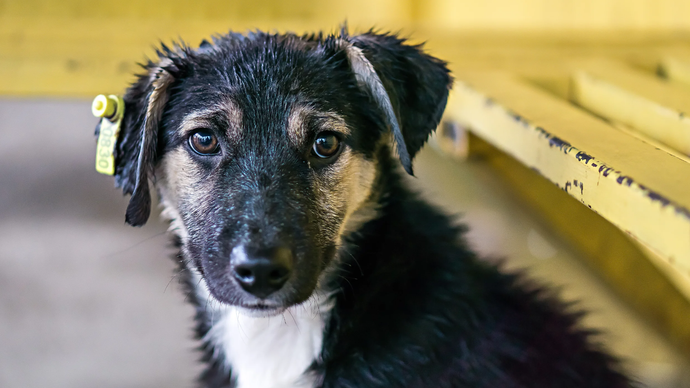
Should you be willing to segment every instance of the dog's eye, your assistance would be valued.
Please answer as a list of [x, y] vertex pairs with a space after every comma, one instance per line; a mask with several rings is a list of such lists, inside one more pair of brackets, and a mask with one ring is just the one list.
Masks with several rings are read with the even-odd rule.
[[197, 153], [203, 155], [207, 155], [216, 154], [219, 150], [219, 146], [217, 138], [208, 130], [200, 130], [193, 133], [189, 138], [189, 143], [192, 149]]
[[324, 159], [332, 157], [339, 151], [340, 147], [340, 142], [338, 138], [332, 133], [325, 132], [319, 135], [314, 142], [313, 149], [313, 153], [318, 157]]

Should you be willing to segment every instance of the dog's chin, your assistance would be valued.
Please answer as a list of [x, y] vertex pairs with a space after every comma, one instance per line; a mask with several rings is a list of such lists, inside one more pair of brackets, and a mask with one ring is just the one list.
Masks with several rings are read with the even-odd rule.
[[271, 306], [258, 304], [256, 305], [243, 305], [237, 306], [237, 311], [241, 314], [248, 317], [257, 318], [266, 318], [280, 315], [288, 308], [281, 306]]
[[268, 299], [258, 299], [254, 297], [248, 297], [244, 295], [239, 297], [225, 298], [223, 294], [218, 295], [211, 287], [209, 290], [212, 298], [224, 308], [232, 308], [244, 316], [257, 318], [270, 317], [280, 315], [286, 310], [292, 306], [300, 304], [304, 301], [299, 298], [296, 302], [280, 301]]

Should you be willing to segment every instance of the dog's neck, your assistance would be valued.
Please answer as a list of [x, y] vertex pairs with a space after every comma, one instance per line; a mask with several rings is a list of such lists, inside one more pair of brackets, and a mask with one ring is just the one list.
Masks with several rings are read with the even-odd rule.
[[320, 356], [325, 325], [331, 307], [327, 295], [317, 293], [304, 303], [289, 308], [279, 315], [267, 317], [254, 316], [241, 308], [233, 306], [222, 305], [211, 296], [202, 278], [196, 272], [196, 296], [200, 304], [205, 305], [206, 314], [210, 328], [203, 339], [208, 344], [212, 346], [217, 358], [221, 352], [227, 371], [236, 379], [236, 388], [283, 388], [314, 387], [316, 376], [309, 373], [308, 369]]
[[281, 315], [270, 317], [252, 317], [245, 315], [235, 307], [228, 308], [209, 333], [214, 338], [210, 341], [223, 348], [225, 358], [237, 379], [237, 388], [276, 388], [313, 387], [315, 377], [308, 372], [310, 365], [319, 357], [322, 347], [323, 335], [327, 311], [321, 311], [322, 307], [317, 305], [322, 301], [314, 300], [310, 304], [291, 307]]

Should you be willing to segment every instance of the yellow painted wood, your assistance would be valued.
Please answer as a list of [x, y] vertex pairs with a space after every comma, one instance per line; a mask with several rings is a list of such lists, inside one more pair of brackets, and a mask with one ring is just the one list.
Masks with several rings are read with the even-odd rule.
[[572, 76], [570, 95], [572, 101], [589, 110], [608, 119], [623, 123], [664, 144], [686, 155], [690, 154], [690, 119], [685, 112], [690, 112], [690, 91], [680, 88], [616, 63], [605, 61], [598, 61], [579, 66], [579, 70]]
[[[212, 0], [193, 2], [170, 0], [99, 2], [80, 0], [0, 0], [0, 94], [21, 96], [62, 95], [91, 97], [96, 94], [120, 92], [132, 78], [131, 73], [137, 69], [134, 63], [153, 53], [150, 47], [160, 40], [167, 42], [179, 38], [194, 44], [214, 33], [255, 28], [284, 31], [332, 30], [347, 19], [352, 30], [363, 30], [375, 26], [384, 30], [401, 31], [418, 42], [427, 41], [432, 52], [450, 61], [455, 69], [505, 69], [527, 75], [548, 75], [561, 69], [562, 62], [575, 58], [598, 56], [631, 59], [648, 67], [656, 66], [661, 56], [690, 57], [690, 37], [676, 32], [672, 23], [655, 30], [643, 29], [620, 32], [614, 23], [603, 30], [585, 21], [600, 18], [600, 13], [623, 7], [620, 0], [584, 0], [575, 2], [524, 0], [457, 1], [435, 0], [306, 0], [298, 3], [275, 0]], [[640, 14], [634, 18], [661, 20], [678, 0], [659, 0], [656, 10]], [[628, 20], [634, 14], [616, 11], [614, 17]], [[592, 15], [571, 11], [590, 8]], [[561, 23], [558, 19], [573, 17], [572, 23]], [[517, 22], [504, 23], [508, 16]]]
[[[181, 37], [192, 45], [197, 45], [202, 39], [220, 31], [228, 31], [229, 24], [222, 21], [189, 21], [177, 24], [168, 21], [102, 20], [96, 19], [68, 20], [14, 19], [9, 22], [0, 21], [0, 94], [23, 95], [63, 95], [91, 97], [101, 93], [121, 93], [130, 81], [135, 80], [133, 75], [138, 69], [136, 63], [144, 62], [146, 58], [154, 55], [153, 47], [161, 41], [168, 43]], [[274, 23], [274, 29], [305, 31], [297, 23]], [[235, 26], [242, 31], [251, 28], [270, 28], [269, 23], [253, 24], [246, 22]]]
[[326, 20], [330, 23], [339, 21], [345, 18], [370, 24], [395, 22], [406, 23], [417, 21], [436, 27], [451, 29], [518, 29], [543, 30], [642, 29], [650, 30], [669, 29], [674, 30], [690, 28], [690, 4], [685, 0], [476, 0], [307, 0], [296, 2], [274, 0], [208, 0], [191, 2], [180, 0], [150, 0], [146, 1], [122, 0], [115, 2], [76, 0], [3, 0], [0, 4], [0, 15], [11, 17], [34, 17], [44, 15], [61, 18], [75, 18], [94, 17], [102, 19], [123, 18], [183, 20], [189, 19], [212, 20]]
[[631, 136], [639, 139], [660, 150], [662, 150], [673, 156], [682, 160], [686, 162], [686, 163], [690, 163], [690, 156], [683, 154], [678, 151], [647, 136], [643, 134], [638, 131], [631, 128], [624, 124], [616, 122], [611, 122], [610, 124], [617, 129], [622, 132]]
[[[469, 141], [472, 158], [489, 164], [511, 188], [513, 193], [536, 215], [543, 220], [547, 228], [574, 246], [586, 263], [600, 274], [623, 299], [649, 319], [675, 344], [679, 346], [686, 355], [690, 354], [690, 326], [686, 325], [690, 313], [690, 301], [680, 288], [652, 263], [626, 234], [601, 216], [589, 210], [566, 192], [560, 189], [536, 172], [477, 136], [470, 135]], [[673, 272], [679, 276], [677, 269], [673, 268]]]
[[[658, 329], [687, 356], [690, 356], [690, 291], [686, 276], [679, 273], [677, 268], [657, 256], [651, 259], [640, 250], [640, 245], [606, 219], [585, 207], [575, 198], [546, 179], [542, 175], [470, 131], [468, 142], [461, 147], [469, 147], [470, 161], [488, 164], [507, 186], [506, 190], [524, 203], [531, 213], [544, 222], [545, 228], [551, 231], [573, 247], [586, 264], [600, 275], [627, 303], [638, 311]], [[440, 131], [435, 140], [440, 144], [450, 139], [443, 139], [444, 132]], [[448, 115], [445, 120], [454, 120], [453, 115]]]
[[682, 0], [513, 0], [460, 1], [456, 0], [426, 0], [418, 18], [434, 25], [454, 29], [479, 29], [483, 28], [537, 30], [551, 29], [558, 30], [625, 29], [629, 30], [642, 29], [654, 30], [663, 29], [687, 29], [690, 25], [690, 2]]
[[633, 137], [627, 135], [561, 100], [524, 83], [505, 73], [497, 72], [468, 72], [460, 74], [447, 110], [447, 116], [468, 126], [471, 130], [551, 181], [588, 207], [651, 248], [683, 274], [690, 273], [690, 182], [690, 164]]
[[690, 86], [690, 61], [685, 61], [679, 60], [675, 58], [664, 58], [660, 64], [659, 69], [662, 75], [669, 80], [686, 86]]
[[130, 0], [110, 1], [64, 0], [5, 0], [0, 3], [0, 16], [8, 18], [51, 18], [72, 20], [89, 19], [109, 20], [108, 19], [145, 21], [150, 20], [160, 20], [184, 22], [190, 20], [236, 22], [248, 21], [279, 22], [283, 21], [302, 22], [313, 20], [335, 25], [347, 19], [357, 22], [376, 23], [409, 22], [413, 0], [351, 0], [347, 1], [311, 0], [290, 1], [272, 0], [203, 0], [192, 2], [181, 0], [150, 0], [144, 1]]
[[[133, 74], [139, 69], [135, 64], [155, 55], [153, 48], [160, 42], [169, 43], [173, 40], [183, 40], [191, 45], [198, 45], [201, 40], [215, 34], [233, 30], [261, 29], [271, 31], [291, 31], [299, 33], [318, 31], [336, 31], [343, 20], [329, 22], [320, 20], [306, 21], [285, 20], [235, 21], [193, 19], [173, 23], [169, 20], [101, 19], [94, 18], [70, 19], [48, 18], [20, 18], [0, 19], [0, 94], [24, 96], [47, 95], [58, 95], [92, 97], [101, 93], [119, 93], [134, 79]], [[359, 23], [352, 22], [350, 27], [354, 30]], [[373, 24], [362, 24], [368, 28]]]
[[657, 267], [664, 277], [668, 279], [675, 287], [686, 299], [690, 300], [690, 275], [681, 273], [666, 260], [652, 249], [636, 240], [633, 240], [636, 244], [638, 248], [649, 260], [653, 264]]

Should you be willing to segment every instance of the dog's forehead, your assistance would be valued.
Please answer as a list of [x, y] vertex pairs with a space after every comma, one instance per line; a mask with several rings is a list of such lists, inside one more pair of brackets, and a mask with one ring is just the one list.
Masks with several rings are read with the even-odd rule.
[[326, 50], [322, 47], [295, 37], [284, 37], [271, 35], [262, 39], [246, 40], [239, 44], [220, 46], [197, 57], [195, 73], [197, 81], [212, 83], [229, 88], [237, 93], [240, 97], [245, 96], [249, 104], [257, 104], [261, 94], [274, 98], [278, 95], [291, 96], [313, 96], [325, 100], [320, 94], [337, 96], [339, 89], [348, 88], [351, 75], [343, 70], [346, 57], [335, 52]]
[[230, 49], [222, 47], [206, 52], [198, 58], [193, 74], [182, 82], [179, 92], [183, 95], [176, 99], [181, 108], [182, 117], [178, 121], [183, 130], [213, 124], [227, 130], [229, 138], [238, 140], [247, 136], [268, 134], [272, 136], [287, 135], [291, 143], [298, 145], [308, 138], [309, 131], [325, 128], [345, 134], [349, 132], [345, 118], [345, 107], [349, 105], [347, 95], [351, 90], [351, 75], [333, 64], [334, 60], [310, 44], [293, 40], [266, 39], [260, 42], [249, 42]]

